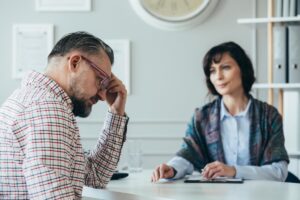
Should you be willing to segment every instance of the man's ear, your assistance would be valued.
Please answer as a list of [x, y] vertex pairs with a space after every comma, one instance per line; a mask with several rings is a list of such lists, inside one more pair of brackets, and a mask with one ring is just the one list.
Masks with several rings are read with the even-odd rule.
[[81, 59], [81, 56], [77, 55], [71, 55], [68, 63], [69, 64], [68, 68], [69, 66], [69, 70], [73, 71], [77, 71], [78, 69], [78, 65]]

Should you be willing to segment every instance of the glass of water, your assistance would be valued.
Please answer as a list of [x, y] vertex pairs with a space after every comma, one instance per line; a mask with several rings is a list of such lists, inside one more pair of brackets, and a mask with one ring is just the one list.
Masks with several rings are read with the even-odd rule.
[[128, 160], [128, 166], [129, 172], [141, 172], [142, 170], [142, 155], [141, 142], [138, 140], [128, 140], [127, 148]]

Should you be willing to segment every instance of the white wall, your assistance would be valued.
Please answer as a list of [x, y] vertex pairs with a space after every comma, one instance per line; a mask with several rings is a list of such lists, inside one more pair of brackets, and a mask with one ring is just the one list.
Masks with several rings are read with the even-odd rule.
[[[201, 64], [203, 56], [209, 48], [221, 42], [232, 40], [240, 44], [252, 57], [253, 45], [251, 27], [237, 24], [237, 18], [244, 18], [251, 17], [253, 13], [253, 0], [221, 0], [212, 14], [204, 23], [190, 30], [175, 32], [164, 31], [152, 27], [143, 22], [133, 11], [128, 1], [124, 0], [93, 0], [93, 10], [87, 13], [41, 12], [36, 12], [34, 8], [34, 0], [0, 0], [0, 25], [1, 29], [0, 36], [0, 59], [1, 63], [0, 84], [0, 104], [2, 104], [12, 91], [19, 85], [20, 81], [11, 79], [12, 55], [12, 24], [17, 23], [53, 23], [55, 27], [55, 42], [65, 34], [74, 31], [84, 30], [96, 35], [103, 39], [129, 39], [131, 43], [131, 94], [128, 98], [127, 112], [130, 117], [130, 122], [128, 130], [128, 138], [138, 138], [142, 140], [144, 150], [144, 164], [145, 168], [151, 168], [161, 162], [166, 161], [173, 156], [180, 146], [185, 129], [195, 107], [202, 106], [207, 100], [206, 96], [207, 90], [204, 82]], [[106, 108], [104, 105], [97, 105], [89, 119], [78, 119], [84, 148], [91, 148], [94, 144], [100, 130]], [[266, 60], [263, 55], [259, 63], [265, 63]], [[264, 42], [259, 44], [262, 48], [266, 49]], [[258, 13], [266, 12], [266, 8]], [[261, 3], [263, 8], [266, 3]], [[264, 77], [264, 71], [260, 77]]]

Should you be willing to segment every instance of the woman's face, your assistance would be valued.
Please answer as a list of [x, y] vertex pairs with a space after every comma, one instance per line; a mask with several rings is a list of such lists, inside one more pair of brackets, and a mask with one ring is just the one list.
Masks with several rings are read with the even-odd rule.
[[227, 95], [233, 95], [237, 93], [244, 93], [243, 85], [242, 84], [241, 73], [240, 68], [236, 62], [228, 53], [224, 53], [219, 63], [215, 63], [213, 62], [210, 68], [210, 80], [218, 93], [222, 96]]

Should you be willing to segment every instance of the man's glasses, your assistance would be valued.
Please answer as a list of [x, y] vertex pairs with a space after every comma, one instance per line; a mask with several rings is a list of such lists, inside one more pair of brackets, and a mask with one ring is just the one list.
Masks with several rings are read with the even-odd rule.
[[83, 56], [80, 57], [87, 62], [97, 73], [97, 75], [102, 79], [99, 82], [98, 86], [100, 89], [101, 90], [106, 90], [109, 85], [110, 80], [110, 76], [104, 71], [91, 61], [87, 58]]

